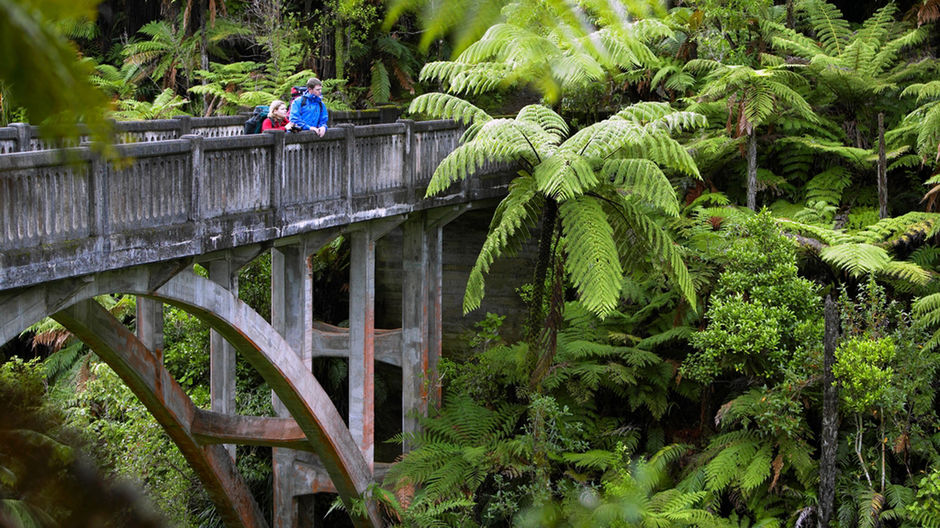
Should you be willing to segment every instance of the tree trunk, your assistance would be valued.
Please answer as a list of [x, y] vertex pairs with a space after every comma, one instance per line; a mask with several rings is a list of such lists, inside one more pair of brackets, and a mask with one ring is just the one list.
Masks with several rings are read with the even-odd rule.
[[884, 112], [878, 113], [878, 152], [877, 175], [877, 182], [879, 205], [879, 215], [882, 219], [888, 217], [888, 210], [887, 205], [888, 197], [886, 175], [887, 170], [884, 131]]
[[[208, 9], [206, 4], [206, 0], [198, 0], [197, 5], [198, 30], [200, 33], [200, 70], [209, 71], [208, 45]], [[203, 112], [208, 117], [208, 112], [210, 101], [210, 96], [207, 92], [202, 95], [203, 103]], [[204, 76], [200, 82], [204, 86], [208, 84], [208, 80]], [[190, 85], [192, 80], [188, 80]]]
[[337, 20], [334, 33], [334, 44], [335, 70], [336, 78], [341, 79], [345, 78], [345, 71], [344, 67], [345, 55], [345, 42], [343, 28], [341, 24]]
[[533, 282], [533, 290], [529, 314], [528, 329], [528, 340], [534, 349], [539, 337], [544, 315], [543, 306], [543, 301], [547, 271], [552, 262], [552, 247], [558, 208], [557, 202], [551, 198], [547, 198], [543, 207], [541, 232], [539, 242], [539, 250]]
[[839, 337], [839, 317], [836, 305], [831, 296], [827, 296], [825, 303], [824, 364], [823, 387], [823, 410], [821, 434], [818, 528], [828, 528], [833, 511], [835, 495], [837, 438], [838, 432], [838, 390], [832, 370], [835, 360], [834, 356]]
[[786, 27], [794, 31], [795, 27], [794, 4], [793, 0], [786, 0]]
[[756, 151], [756, 127], [752, 127], [748, 138], [747, 177], [747, 207], [752, 210], [756, 211], [757, 172]]

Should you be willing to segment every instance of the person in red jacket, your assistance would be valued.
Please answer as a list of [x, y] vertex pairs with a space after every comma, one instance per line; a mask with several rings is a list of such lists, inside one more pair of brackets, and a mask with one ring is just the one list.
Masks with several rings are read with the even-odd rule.
[[274, 100], [270, 105], [268, 116], [262, 123], [262, 131], [269, 130], [286, 130], [288, 123], [289, 125], [286, 104], [280, 100]]

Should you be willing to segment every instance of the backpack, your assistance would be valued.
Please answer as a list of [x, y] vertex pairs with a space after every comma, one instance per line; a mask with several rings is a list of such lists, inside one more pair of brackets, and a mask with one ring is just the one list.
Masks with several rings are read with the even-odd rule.
[[307, 88], [304, 84], [300, 86], [292, 86], [290, 93], [290, 100], [287, 105], [288, 115], [290, 115], [291, 106], [294, 101], [305, 93]]
[[269, 111], [269, 105], [261, 105], [256, 106], [252, 114], [244, 124], [244, 134], [256, 134], [261, 132], [264, 119], [266, 119]]

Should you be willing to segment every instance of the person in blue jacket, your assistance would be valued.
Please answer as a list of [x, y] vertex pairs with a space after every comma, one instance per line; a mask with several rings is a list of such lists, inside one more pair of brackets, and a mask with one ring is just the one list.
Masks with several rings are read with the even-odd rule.
[[327, 130], [328, 112], [322, 100], [322, 82], [316, 78], [311, 78], [307, 83], [307, 92], [292, 102], [290, 112], [289, 121], [293, 124], [295, 129], [315, 131], [321, 138]]

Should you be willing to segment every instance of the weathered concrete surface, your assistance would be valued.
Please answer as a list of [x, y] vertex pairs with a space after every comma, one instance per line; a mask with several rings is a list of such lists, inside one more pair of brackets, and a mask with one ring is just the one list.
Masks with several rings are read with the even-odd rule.
[[451, 121], [332, 128], [323, 138], [305, 134], [271, 133], [213, 139], [191, 134], [174, 140], [118, 146], [130, 162], [125, 167], [101, 162], [86, 148], [0, 155], [0, 287], [0, 291], [101, 271], [187, 257], [254, 244], [263, 244], [310, 232], [442, 206], [502, 196], [508, 179], [479, 177], [454, 187], [453, 192], [431, 199], [420, 199], [436, 164], [455, 147], [460, 132]]
[[[213, 411], [220, 413], [235, 413], [236, 361], [235, 352], [231, 345], [216, 331], [210, 329], [210, 406]], [[209, 279], [236, 296], [238, 295], [238, 266], [230, 259], [218, 259], [206, 263]], [[234, 444], [225, 447], [234, 461], [236, 453]]]
[[202, 444], [212, 444], [227, 443], [243, 445], [253, 445], [288, 448], [298, 450], [312, 451], [312, 447], [307, 440], [304, 433], [294, 419], [289, 418], [224, 414], [196, 409], [191, 428], [192, 435]]
[[[372, 480], [372, 474], [345, 424], [326, 394], [301, 359], [284, 340], [263, 318], [225, 289], [188, 271], [167, 277], [168, 271], [179, 266], [156, 265], [138, 267], [123, 271], [108, 272], [78, 280], [66, 280], [55, 284], [0, 294], [0, 340], [6, 341], [19, 330], [12, 330], [26, 320], [37, 320], [77, 302], [102, 294], [119, 292], [143, 295], [180, 307], [203, 320], [222, 335], [243, 355], [271, 386], [298, 424], [329, 473], [340, 496], [350, 505], [353, 498], [361, 497]], [[379, 526], [381, 522], [377, 510], [370, 508], [370, 518], [353, 518], [358, 526]]]
[[190, 399], [163, 366], [162, 359], [153, 353], [105, 309], [92, 299], [77, 303], [55, 314], [55, 319], [92, 348], [101, 359], [111, 366], [170, 436], [205, 487], [220, 516], [228, 527], [235, 528], [241, 527], [264, 528], [268, 526], [261, 511], [225, 449], [216, 445], [201, 446], [191, 427], [193, 418], [198, 412]]

